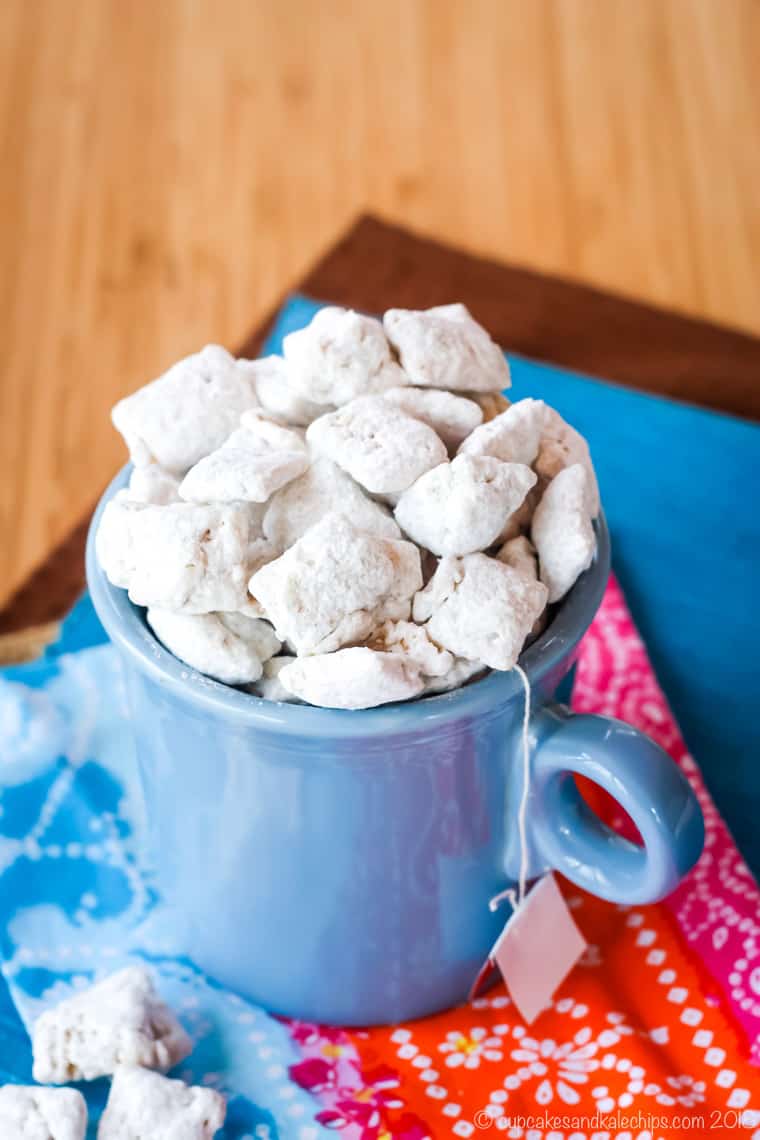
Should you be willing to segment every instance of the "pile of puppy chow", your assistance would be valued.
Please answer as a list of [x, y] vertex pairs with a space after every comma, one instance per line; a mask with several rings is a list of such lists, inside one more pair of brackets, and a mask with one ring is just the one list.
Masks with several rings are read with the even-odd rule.
[[195, 1086], [162, 1075], [190, 1054], [193, 1043], [175, 1016], [155, 991], [151, 977], [143, 966], [131, 966], [70, 997], [38, 1017], [33, 1029], [33, 1076], [41, 1085], [29, 1086], [7, 1085], [0, 1089], [0, 1136], [5, 1140], [85, 1140], [88, 1118], [85, 1099], [77, 1089], [41, 1087], [112, 1077], [110, 1093], [96, 1133], [99, 1140], [211, 1140], [222, 1126], [226, 1115], [225, 1097], [209, 1087]]
[[381, 320], [332, 306], [319, 311], [308, 326], [285, 337], [282, 357], [239, 360], [211, 345], [116, 405], [112, 420], [126, 440], [134, 467], [129, 484], [106, 505], [97, 536], [97, 557], [110, 582], [127, 590], [160, 641], [183, 662], [211, 677], [273, 700], [302, 701], [326, 707], [358, 709], [450, 690], [488, 669], [511, 670], [525, 644], [545, 627], [548, 606], [561, 600], [594, 558], [599, 494], [587, 443], [556, 411], [538, 399], [510, 402], [499, 393], [511, 383], [505, 355], [461, 303], [421, 311], [389, 310]]

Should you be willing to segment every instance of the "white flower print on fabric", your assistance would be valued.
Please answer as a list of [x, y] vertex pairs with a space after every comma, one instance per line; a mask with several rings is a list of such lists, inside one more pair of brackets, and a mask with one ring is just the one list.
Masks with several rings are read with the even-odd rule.
[[440, 1052], [447, 1054], [445, 1064], [451, 1068], [462, 1066], [468, 1069], [478, 1068], [482, 1062], [498, 1062], [503, 1059], [502, 1042], [498, 1036], [490, 1036], [484, 1027], [474, 1027], [466, 1034], [452, 1031], [447, 1034], [446, 1039], [439, 1047]]

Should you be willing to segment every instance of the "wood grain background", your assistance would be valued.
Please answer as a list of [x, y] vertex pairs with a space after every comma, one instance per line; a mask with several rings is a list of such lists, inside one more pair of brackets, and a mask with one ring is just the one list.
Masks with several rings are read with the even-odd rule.
[[355, 214], [367, 209], [478, 252], [573, 278], [760, 333], [760, 5], [754, 0], [382, 0], [5, 0], [0, 7], [1, 246], [0, 385], [0, 604], [85, 510], [124, 455], [107, 415], [114, 400], [208, 340], [234, 345]]

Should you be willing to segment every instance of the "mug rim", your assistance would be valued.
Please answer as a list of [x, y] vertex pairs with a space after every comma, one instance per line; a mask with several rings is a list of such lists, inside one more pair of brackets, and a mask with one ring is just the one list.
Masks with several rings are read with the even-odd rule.
[[[153, 634], [144, 618], [145, 608], [132, 603], [125, 589], [110, 584], [95, 554], [95, 537], [106, 503], [128, 483], [133, 466], [129, 462], [117, 473], [100, 498], [88, 530], [86, 554], [87, 584], [96, 613], [112, 643], [161, 688], [232, 721], [245, 723], [272, 732], [307, 736], [356, 737], [412, 731], [468, 716], [491, 712], [523, 694], [522, 682], [516, 671], [500, 672], [491, 670], [479, 679], [449, 691], [367, 709], [349, 710], [271, 701], [207, 677], [169, 653]], [[582, 573], [541, 635], [520, 655], [519, 662], [533, 686], [575, 648], [590, 624], [604, 595], [610, 570], [610, 539], [602, 509], [594, 522], [598, 545], [591, 567]]]

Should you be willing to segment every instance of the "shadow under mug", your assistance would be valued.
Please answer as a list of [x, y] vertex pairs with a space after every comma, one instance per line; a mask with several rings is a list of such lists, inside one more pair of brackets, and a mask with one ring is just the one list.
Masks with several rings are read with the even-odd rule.
[[[386, 1024], [431, 1014], [463, 1000], [506, 918], [489, 910], [488, 900], [517, 879], [520, 855], [516, 820], [522, 784], [521, 726], [525, 696], [516, 673], [494, 673], [454, 692], [370, 710], [344, 711], [269, 702], [210, 680], [181, 663], [161, 646], [124, 590], [111, 586], [95, 560], [94, 537], [104, 505], [129, 479], [126, 467], [109, 486], [94, 517], [88, 541], [87, 576], [94, 607], [123, 660], [157, 886], [178, 917], [179, 946], [205, 973], [273, 1012], [312, 1021], [349, 1025]], [[551, 867], [595, 895], [621, 904], [652, 903], [673, 889], [701, 853], [704, 835], [700, 808], [683, 774], [660, 748], [635, 729], [609, 718], [574, 714], [550, 701], [602, 599], [609, 571], [609, 538], [600, 515], [597, 558], [560, 606], [546, 631], [520, 657], [532, 685], [530, 794], [527, 819], [530, 878]], [[635, 823], [644, 845], [634, 844], [607, 828], [585, 804], [572, 777], [577, 772], [611, 793]]]

